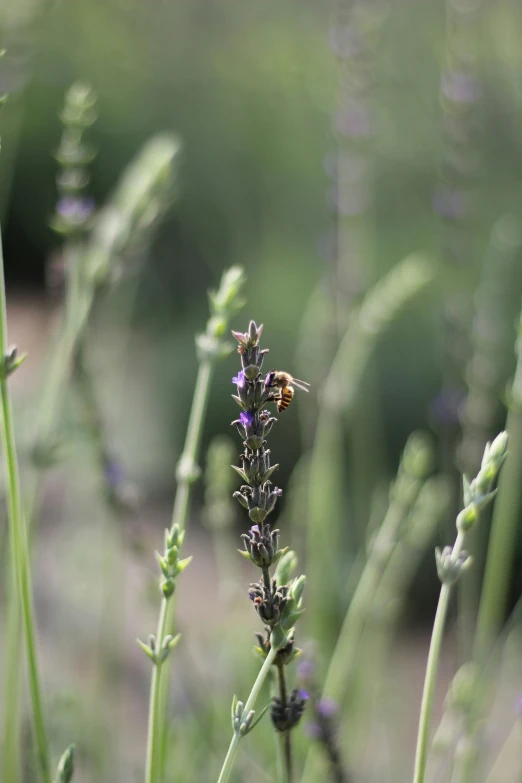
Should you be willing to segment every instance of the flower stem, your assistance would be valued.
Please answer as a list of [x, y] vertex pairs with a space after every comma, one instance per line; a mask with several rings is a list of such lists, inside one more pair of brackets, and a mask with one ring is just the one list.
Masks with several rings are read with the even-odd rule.
[[[4, 371], [0, 380], [0, 390], [3, 425], [3, 435], [2, 440], [5, 463], [8, 475], [8, 511], [14, 560], [25, 638], [33, 716], [33, 723], [38, 759], [42, 780], [46, 783], [51, 783], [51, 778], [47, 738], [44, 719], [36, 645], [35, 624], [33, 610], [30, 563], [26, 528], [22, 504], [21, 490], [15, 440], [11, 401], [8, 388], [7, 377]], [[7, 328], [6, 303], [3, 256], [0, 237], [0, 357], [4, 363], [7, 351]]]
[[[254, 708], [257, 698], [267, 675], [278, 651], [276, 647], [272, 646], [257, 677], [243, 710], [245, 717]], [[234, 733], [224, 762], [217, 783], [227, 783], [236, 757], [238, 746], [242, 736], [238, 728]]]
[[[283, 747], [283, 752], [285, 772], [285, 783], [292, 783], [293, 779], [293, 761], [292, 754], [291, 731], [285, 731], [281, 736], [281, 740]], [[277, 668], [278, 681], [281, 704], [285, 707], [288, 703], [288, 694], [287, 689], [285, 669], [283, 665], [278, 665]]]
[[[520, 479], [522, 464], [522, 418], [516, 401], [514, 408], [509, 413], [506, 426], [510, 439], [510, 450], [499, 483], [498, 495], [493, 513], [484, 580], [480, 602], [474, 644], [474, 656], [479, 665], [484, 666], [505, 617], [509, 581], [512, 573], [516, 541], [522, 503], [522, 483]], [[522, 356], [515, 376], [522, 391]]]
[[[428, 753], [431, 719], [438, 668], [442, 645], [445, 624], [451, 592], [451, 585], [447, 583], [442, 583], [430, 644], [421, 707], [415, 761], [413, 783], [423, 783], [425, 775]], [[465, 535], [459, 531], [452, 552], [452, 561], [456, 561], [462, 549]]]
[[[165, 756], [167, 731], [165, 716], [169, 685], [169, 669], [158, 662], [153, 669], [150, 688], [146, 771], [145, 778], [146, 783], [158, 783], [161, 779]], [[182, 458], [188, 467], [196, 462], [199, 450], [203, 425], [208, 402], [213, 366], [211, 361], [206, 360], [200, 363]], [[187, 524], [188, 510], [193, 482], [188, 472], [179, 471], [178, 482], [174, 503], [171, 524], [171, 530], [176, 524], [183, 532]], [[169, 600], [162, 599], [162, 603], [156, 639], [156, 649], [160, 650], [165, 636], [172, 631], [174, 624], [175, 602], [173, 597]]]
[[[58, 414], [61, 409], [71, 370], [74, 352], [86, 324], [92, 301], [90, 297], [82, 293], [80, 282], [79, 248], [71, 246], [68, 250], [69, 281], [62, 325], [49, 361], [49, 367], [40, 397], [39, 416], [35, 446], [48, 443], [53, 434]], [[21, 688], [19, 660], [19, 649], [22, 621], [19, 604], [16, 567], [12, 565], [7, 574], [7, 586], [8, 602], [6, 616], [6, 632], [7, 646], [5, 667], [6, 697], [6, 716], [3, 734], [4, 757], [2, 767], [6, 781], [13, 779], [13, 771], [19, 767], [18, 753], [21, 730]], [[25, 523], [28, 549], [30, 553], [32, 531], [39, 508], [45, 473], [42, 468], [36, 468], [29, 477], [29, 489], [25, 494]]]
[[[157, 663], [153, 666], [149, 702], [148, 732], [145, 783], [156, 783], [159, 775], [159, 744], [161, 737], [160, 731], [158, 730], [161, 681], [160, 675], [163, 663], [158, 657]], [[161, 649], [161, 644], [166, 634], [165, 631], [167, 622], [168, 604], [168, 600], [163, 598], [158, 625], [157, 636], [158, 643], [156, 647], [157, 651]]]

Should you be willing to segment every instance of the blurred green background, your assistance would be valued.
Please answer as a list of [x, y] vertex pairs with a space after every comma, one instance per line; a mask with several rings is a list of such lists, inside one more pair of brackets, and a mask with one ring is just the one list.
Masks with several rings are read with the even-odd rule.
[[[157, 131], [175, 132], [183, 144], [177, 199], [141, 260], [139, 270], [98, 303], [89, 339], [111, 447], [142, 497], [145, 509], [137, 524], [146, 541], [144, 558], [127, 566], [135, 592], [154, 579], [152, 553], [166, 520], [197, 371], [194, 335], [203, 330], [208, 314], [206, 290], [217, 285], [223, 269], [237, 263], [245, 267], [247, 306], [232, 326], [243, 331], [251, 317], [264, 324], [268, 366], [287, 370], [313, 383], [312, 397], [293, 405], [271, 437], [270, 446], [280, 466], [277, 483], [286, 488], [298, 459], [312, 443], [324, 379], [352, 310], [366, 291], [408, 253], [421, 252], [433, 263], [435, 282], [392, 323], [375, 350], [362, 386], [354, 426], [340, 422], [348, 437], [341, 448], [348, 477], [343, 483], [345, 524], [364, 531], [397, 465], [408, 434], [419, 428], [432, 432], [438, 469], [453, 471], [456, 459], [447, 451], [460, 439], [455, 400], [465, 393], [474, 297], [486, 258], [507, 252], [513, 256], [501, 303], [503, 369], [494, 391], [498, 405], [488, 426], [492, 432], [504, 425], [504, 388], [514, 367], [515, 326], [522, 290], [519, 224], [522, 217], [522, 82], [522, 6], [515, 0], [481, 3], [477, 0], [372, 0], [352, 4], [286, 0], [224, 0], [169, 3], [162, 0], [92, 0], [82, 3], [1, 0], [0, 43], [8, 52], [0, 64], [0, 91], [11, 94], [1, 116], [0, 199], [9, 294], [15, 316], [12, 338], [26, 335], [31, 354], [17, 387], [20, 416], [29, 419], [45, 364], [47, 335], [60, 299], [46, 287], [46, 271], [63, 244], [48, 225], [56, 204], [54, 151], [59, 144], [64, 93], [76, 79], [90, 83], [98, 96], [98, 119], [87, 135], [96, 152], [89, 191], [99, 206], [108, 197], [120, 173], [147, 138]], [[47, 639], [44, 656], [58, 695], [61, 683], [53, 665], [52, 633], [70, 634], [72, 607], [82, 607], [85, 672], [77, 648], [65, 652], [70, 681], [101, 682], [118, 668], [110, 656], [92, 652], [103, 633], [104, 596], [92, 599], [90, 578], [104, 567], [100, 551], [107, 548], [102, 512], [91, 504], [92, 479], [80, 439], [74, 458], [52, 476], [43, 528], [66, 554], [61, 559], [53, 549], [36, 565], [40, 585], [55, 568], [64, 570], [39, 605]], [[205, 565], [189, 570], [184, 623], [198, 626], [197, 638], [180, 657], [208, 670], [207, 645], [217, 632], [215, 618], [207, 629], [215, 565], [207, 532], [197, 524], [191, 544]], [[226, 433], [236, 411], [230, 395], [237, 364], [232, 356], [217, 367], [205, 428], [203, 455], [215, 434]], [[84, 751], [86, 781], [111, 768], [100, 714], [102, 695], [82, 725], [92, 747]], [[135, 652], [122, 679], [137, 682], [125, 697], [138, 750], [142, 738], [148, 667]], [[437, 586], [430, 549], [409, 616], [420, 621], [430, 617]], [[199, 710], [214, 729], [234, 687], [235, 666], [220, 652], [226, 675], [221, 704]], [[138, 622], [128, 606], [127, 642], [151, 629], [156, 605], [143, 599]], [[65, 578], [73, 580], [72, 601], [53, 626], [53, 606]], [[456, 306], [463, 351], [443, 325]], [[198, 485], [191, 514], [199, 524], [205, 497]], [[185, 682], [177, 696], [191, 714], [193, 694]], [[60, 741], [68, 741], [62, 704], [55, 729]], [[226, 723], [213, 734], [219, 757], [229, 728]], [[248, 614], [241, 643], [247, 650], [255, 617]], [[505, 215], [510, 216], [489, 248], [492, 227]], [[340, 37], [348, 14], [354, 39]], [[291, 543], [304, 555], [298, 524]], [[196, 741], [201, 725], [184, 715]], [[186, 780], [208, 780], [188, 767]], [[338, 622], [345, 608], [342, 602], [331, 610]], [[451, 522], [437, 536], [445, 544]], [[127, 766], [135, 774], [137, 750]], [[96, 665], [107, 668], [97, 681]]]

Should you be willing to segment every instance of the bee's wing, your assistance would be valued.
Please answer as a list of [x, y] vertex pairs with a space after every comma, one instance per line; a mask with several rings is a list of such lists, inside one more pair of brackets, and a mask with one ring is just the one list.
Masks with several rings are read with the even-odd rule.
[[304, 391], [309, 392], [309, 388], [310, 384], [295, 378], [293, 378], [292, 381], [293, 385], [300, 389]]

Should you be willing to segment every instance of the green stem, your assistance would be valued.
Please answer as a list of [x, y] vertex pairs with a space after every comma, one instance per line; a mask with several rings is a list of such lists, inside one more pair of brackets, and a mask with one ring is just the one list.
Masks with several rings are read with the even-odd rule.
[[[67, 252], [68, 258], [69, 280], [62, 324], [48, 363], [48, 369], [40, 396], [39, 415], [35, 445], [43, 445], [51, 440], [59, 413], [62, 409], [63, 400], [72, 367], [72, 360], [76, 346], [84, 330], [92, 304], [94, 293], [90, 294], [82, 290], [80, 268], [79, 247], [69, 247]], [[2, 766], [5, 781], [15, 779], [13, 770], [19, 769], [19, 738], [21, 734], [21, 680], [19, 662], [19, 651], [22, 620], [18, 600], [17, 576], [15, 568], [9, 568], [8, 573], [8, 599], [5, 637], [8, 642], [5, 667], [6, 697], [3, 736], [4, 757]], [[30, 476], [30, 486], [25, 498], [25, 517], [28, 545], [30, 552], [31, 537], [39, 507], [45, 473], [42, 468], [36, 468]]]
[[[283, 747], [283, 751], [285, 774], [285, 783], [292, 783], [293, 779], [293, 761], [292, 754], [291, 731], [284, 731], [281, 736], [281, 742]], [[285, 707], [288, 703], [288, 695], [285, 670], [284, 665], [278, 665], [277, 670], [280, 702]]]
[[[257, 677], [243, 710], [243, 715], [246, 717], [250, 711], [254, 708], [256, 701], [263, 684], [277, 653], [277, 648], [272, 646]], [[236, 757], [238, 746], [242, 736], [238, 728], [234, 733], [224, 762], [217, 783], [227, 783]]]
[[[158, 658], [157, 663], [153, 666], [149, 702], [148, 729], [145, 783], [155, 783], [159, 778], [159, 752], [161, 736], [159, 708], [161, 700], [161, 671], [164, 664]], [[166, 634], [168, 607], [168, 600], [163, 597], [156, 638], [156, 651], [160, 652], [162, 642]]]
[[[328, 698], [334, 698], [339, 704], [343, 702], [352, 683], [356, 665], [359, 659], [359, 647], [364, 629], [370, 614], [370, 607], [375, 598], [385, 567], [394, 549], [396, 536], [401, 522], [406, 512], [405, 508], [397, 503], [392, 503], [387, 512], [377, 536], [346, 613], [340, 631], [330, 662], [325, 679], [323, 695]], [[311, 746], [307, 755], [302, 781], [315, 781], [319, 773], [317, 748]]]
[[[514, 555], [522, 502], [522, 483], [520, 479], [522, 468], [522, 418], [517, 404], [509, 413], [506, 428], [509, 434], [509, 452], [499, 480], [498, 496], [494, 506], [483, 587], [480, 601], [477, 625], [474, 643], [474, 658], [482, 666], [489, 653], [504, 620]], [[515, 381], [522, 389], [522, 360], [519, 359]]]
[[[183, 452], [180, 462], [181, 468], [178, 475], [178, 483], [174, 503], [171, 524], [171, 529], [177, 524], [181, 530], [186, 529], [189, 503], [192, 489], [193, 479], [190, 475], [190, 467], [195, 465], [198, 456], [212, 378], [213, 363], [207, 360], [200, 363]], [[149, 701], [147, 755], [145, 783], [158, 783], [162, 778], [166, 749], [167, 734], [166, 717], [166, 708], [169, 685], [169, 669], [159, 664], [153, 667]], [[163, 598], [156, 639], [156, 649], [160, 650], [165, 636], [172, 631], [174, 625], [175, 603], [173, 599], [167, 601]], [[184, 462], [187, 467], [186, 471], [182, 470]]]
[[[416, 751], [413, 783], [424, 783], [429, 744], [429, 736], [435, 689], [445, 624], [451, 593], [451, 585], [447, 583], [442, 583], [430, 644], [422, 698]], [[456, 561], [462, 549], [465, 534], [459, 532], [454, 546], [452, 550], [452, 560]]]
[[[24, 632], [33, 715], [33, 724], [41, 776], [45, 783], [51, 783], [51, 778], [47, 738], [44, 720], [39, 671], [37, 657], [31, 581], [31, 568], [25, 521], [23, 509], [11, 403], [6, 376], [0, 379], [0, 390], [3, 421], [3, 434], [2, 441], [8, 478], [8, 514], [11, 532], [12, 548], [18, 586], [18, 597], [20, 602]], [[3, 255], [0, 241], [0, 356], [3, 361], [7, 351], [7, 321]]]

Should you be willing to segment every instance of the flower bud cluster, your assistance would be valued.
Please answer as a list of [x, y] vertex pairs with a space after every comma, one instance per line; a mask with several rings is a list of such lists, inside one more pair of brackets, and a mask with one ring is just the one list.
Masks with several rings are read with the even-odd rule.
[[[477, 521], [480, 513], [494, 499], [497, 490], [493, 488], [503, 463], [507, 456], [508, 437], [506, 432], [501, 432], [492, 443], [487, 443], [479, 472], [471, 482], [464, 476], [464, 508], [457, 516], [456, 525], [459, 536], [461, 540]], [[450, 585], [456, 582], [462, 572], [471, 565], [471, 559], [465, 550], [455, 547], [445, 547], [442, 551], [436, 547], [435, 554], [438, 576], [442, 583]]]
[[76, 83], [71, 86], [66, 95], [61, 117], [64, 128], [55, 157], [61, 167], [57, 176], [57, 188], [59, 196], [51, 226], [57, 232], [65, 236], [76, 235], [89, 228], [94, 211], [94, 202], [85, 193], [90, 177], [88, 167], [96, 155], [95, 150], [84, 142], [84, 131], [95, 122], [97, 115], [95, 107], [96, 97], [89, 85]]
[[[250, 585], [249, 596], [265, 628], [265, 636], [258, 634], [259, 646], [255, 649], [265, 659], [272, 648], [278, 649], [273, 663], [281, 670], [299, 654], [294, 642], [294, 626], [302, 611], [301, 604], [306, 577], [290, 580], [291, 574], [296, 564], [295, 555], [279, 545], [279, 530], [272, 528], [266, 517], [273, 511], [282, 491], [272, 484], [271, 477], [279, 465], [273, 463], [265, 440], [277, 419], [264, 407], [274, 399], [274, 390], [261, 375], [264, 358], [268, 351], [259, 347], [263, 327], [251, 321], [246, 332], [231, 332], [238, 343], [237, 350], [241, 360], [241, 369], [233, 379], [237, 392], [233, 397], [241, 409], [240, 417], [232, 422], [243, 441], [243, 450], [239, 457], [240, 465], [233, 467], [244, 483], [233, 495], [248, 512], [252, 524], [248, 532], [243, 534], [244, 550], [239, 551], [248, 561], [261, 570], [261, 580]], [[289, 731], [299, 722], [304, 708], [304, 702], [296, 690], [288, 697], [285, 686], [272, 704], [271, 713], [274, 726], [278, 731]], [[234, 716], [241, 703], [236, 702], [233, 708], [233, 728], [241, 733], [250, 730], [247, 718], [244, 722], [242, 716]], [[278, 565], [274, 576], [270, 577], [270, 567]]]
[[188, 566], [192, 559], [192, 556], [181, 560], [179, 556], [180, 549], [183, 542], [184, 534], [180, 529], [178, 525], [174, 525], [172, 529], [165, 531], [165, 550], [163, 555], [157, 552], [156, 555], [163, 577], [161, 583], [161, 589], [165, 598], [169, 598], [174, 593], [176, 577]]
[[289, 699], [285, 702], [278, 697], [274, 697], [271, 710], [271, 716], [272, 722], [277, 731], [284, 732], [291, 730], [298, 724], [304, 712], [306, 704], [306, 700], [301, 694], [300, 690], [296, 688], [291, 691]]
[[196, 345], [200, 361], [212, 361], [227, 357], [233, 351], [233, 344], [224, 339], [230, 318], [236, 314], [244, 305], [244, 300], [239, 296], [245, 281], [245, 274], [242, 267], [234, 266], [227, 270], [223, 275], [218, 290], [209, 292], [210, 317], [204, 333], [196, 337]]
[[464, 501], [465, 507], [457, 517], [457, 529], [461, 532], [467, 532], [476, 521], [480, 512], [492, 501], [496, 493], [492, 488], [498, 476], [501, 467], [507, 455], [507, 445], [508, 439], [506, 431], [497, 436], [493, 442], [486, 445], [479, 473], [470, 483], [464, 476]]

